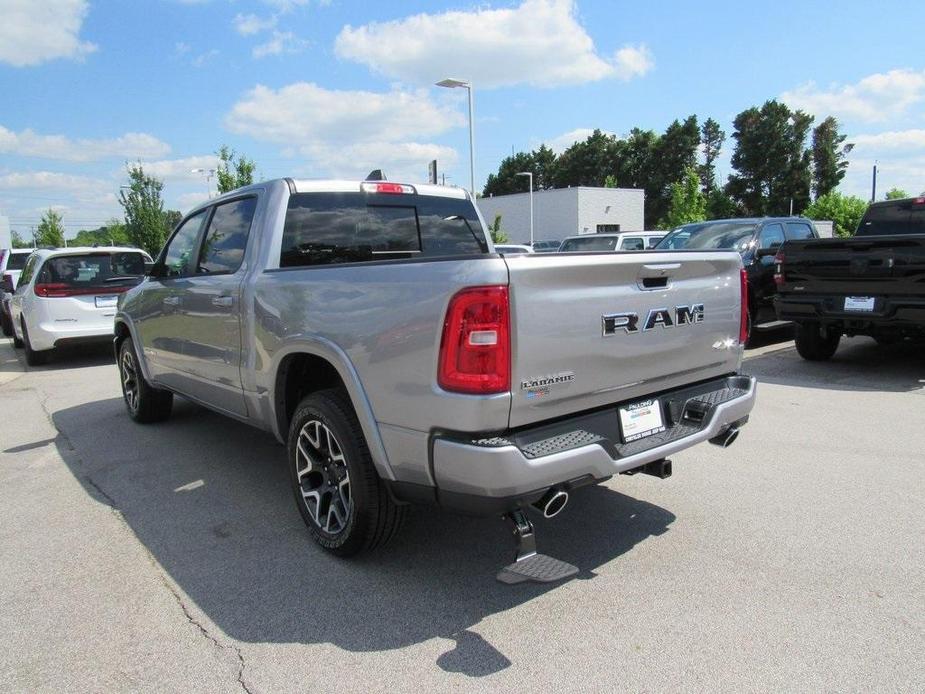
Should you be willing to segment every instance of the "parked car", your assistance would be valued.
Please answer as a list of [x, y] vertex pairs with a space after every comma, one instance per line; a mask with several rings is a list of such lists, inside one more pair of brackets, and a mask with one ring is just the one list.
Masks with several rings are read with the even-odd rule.
[[532, 248], [535, 253], [544, 253], [557, 252], [562, 241], [557, 240], [542, 240], [540, 241], [536, 241], [532, 244]]
[[146, 262], [152, 262], [147, 253], [136, 248], [118, 247], [81, 248], [39, 249], [28, 257], [11, 302], [11, 316], [15, 346], [24, 347], [27, 363], [32, 366], [44, 363], [55, 348], [68, 345], [112, 340], [118, 296], [143, 280]]
[[802, 357], [809, 360], [827, 360], [836, 352], [842, 335], [868, 335], [883, 345], [909, 337], [925, 338], [925, 196], [915, 198], [878, 202], [870, 205], [852, 238], [787, 241], [775, 258], [776, 270], [775, 278], [779, 294], [776, 304], [778, 317], [796, 323], [796, 347]]
[[10, 301], [17, 285], [22, 270], [28, 257], [34, 250], [29, 248], [27, 249], [8, 249], [0, 250], [0, 290], [0, 325], [3, 335], [9, 337], [13, 334], [10, 310]]
[[738, 251], [742, 257], [747, 274], [749, 303], [748, 310], [748, 333], [749, 339], [754, 331], [782, 327], [782, 323], [778, 321], [773, 302], [777, 291], [774, 279], [774, 257], [785, 240], [816, 239], [818, 235], [812, 221], [802, 217], [757, 218], [714, 220], [683, 225], [666, 235], [657, 246], [657, 250], [692, 250], [725, 249]]
[[534, 251], [529, 245], [509, 244], [494, 244], [494, 248], [496, 252], [506, 254], [529, 253], [534, 253]]
[[639, 232], [601, 233], [571, 236], [564, 239], [557, 252], [589, 252], [612, 251], [638, 251], [654, 248], [664, 236], [666, 232], [654, 232], [643, 231]]
[[755, 401], [755, 379], [737, 374], [742, 358], [741, 261], [737, 253], [573, 255], [537, 258], [535, 254], [491, 255], [483, 221], [466, 190], [389, 182], [299, 181], [284, 179], [244, 187], [196, 207], [177, 227], [145, 280], [120, 297], [114, 340], [128, 415], [141, 424], [166, 419], [175, 393], [274, 434], [287, 448], [290, 479], [296, 503], [312, 537], [326, 550], [345, 556], [382, 544], [397, 530], [406, 503], [428, 503], [470, 513], [508, 515], [522, 544], [519, 559], [498, 577], [509, 582], [558, 579], [578, 569], [534, 553], [532, 525], [523, 510], [532, 504], [550, 518], [563, 508], [572, 489], [624, 472], [670, 475], [668, 455], [703, 441], [729, 445], [747, 419]]

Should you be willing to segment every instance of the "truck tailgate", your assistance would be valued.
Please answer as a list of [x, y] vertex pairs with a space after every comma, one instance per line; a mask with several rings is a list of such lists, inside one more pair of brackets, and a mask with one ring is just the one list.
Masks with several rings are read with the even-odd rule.
[[736, 371], [743, 353], [738, 341], [740, 322], [740, 255], [723, 251], [695, 252], [668, 252], [506, 256], [510, 277], [512, 340], [512, 404], [509, 424], [512, 428], [605, 405], [638, 399], [653, 393]]
[[799, 241], [788, 241], [782, 249], [786, 290], [806, 294], [823, 294], [862, 293], [874, 295], [885, 293], [896, 295], [925, 294], [925, 235], [907, 235], [903, 236], [877, 236]]

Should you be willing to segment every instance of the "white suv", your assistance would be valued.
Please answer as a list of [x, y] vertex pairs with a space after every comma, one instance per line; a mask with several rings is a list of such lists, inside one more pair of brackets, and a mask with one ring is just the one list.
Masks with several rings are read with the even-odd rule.
[[634, 251], [649, 250], [655, 247], [667, 232], [661, 231], [639, 231], [635, 232], [601, 233], [584, 234], [565, 238], [557, 252], [583, 252]]
[[99, 247], [45, 250], [37, 250], [28, 258], [11, 301], [11, 315], [15, 347], [24, 346], [28, 365], [43, 364], [53, 349], [62, 345], [102, 341], [113, 338], [114, 320], [119, 295], [142, 281], [146, 264], [151, 262], [150, 256], [140, 249], [123, 247]]
[[3, 335], [9, 337], [13, 335], [10, 311], [10, 301], [17, 285], [20, 274], [28, 257], [34, 249], [29, 248], [25, 249], [8, 249], [0, 250], [0, 300], [0, 323]]

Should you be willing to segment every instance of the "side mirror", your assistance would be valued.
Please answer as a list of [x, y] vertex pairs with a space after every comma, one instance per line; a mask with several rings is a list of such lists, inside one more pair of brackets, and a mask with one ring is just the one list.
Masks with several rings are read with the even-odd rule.
[[150, 277], [155, 277], [156, 275], [155, 270], [156, 266], [156, 262], [144, 261], [144, 275]]

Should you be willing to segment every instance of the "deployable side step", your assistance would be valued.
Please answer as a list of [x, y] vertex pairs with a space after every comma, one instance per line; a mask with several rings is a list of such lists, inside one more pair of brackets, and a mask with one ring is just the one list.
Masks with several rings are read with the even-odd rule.
[[516, 584], [528, 581], [532, 581], [544, 583], [558, 581], [578, 573], [578, 568], [568, 563], [537, 552], [533, 524], [522, 510], [518, 509], [505, 516], [514, 524], [514, 532], [517, 542], [517, 560], [503, 569], [497, 575], [497, 580], [507, 584]]

